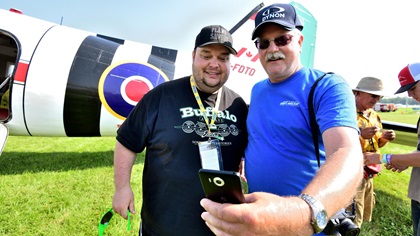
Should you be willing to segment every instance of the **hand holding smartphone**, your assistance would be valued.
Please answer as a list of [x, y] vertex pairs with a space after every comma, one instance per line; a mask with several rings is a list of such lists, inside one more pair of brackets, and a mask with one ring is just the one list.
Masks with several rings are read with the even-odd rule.
[[200, 169], [198, 174], [201, 182], [202, 187], [207, 198], [213, 201], [221, 203], [233, 203], [237, 204], [245, 202], [240, 176], [238, 172], [230, 171], [224, 171], [205, 169]]

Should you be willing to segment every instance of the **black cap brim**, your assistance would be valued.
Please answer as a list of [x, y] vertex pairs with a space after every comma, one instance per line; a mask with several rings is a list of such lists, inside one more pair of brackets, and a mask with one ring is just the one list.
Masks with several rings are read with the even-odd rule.
[[258, 37], [260, 29], [261, 29], [264, 24], [271, 23], [276, 25], [286, 30], [291, 31], [296, 28], [292, 25], [289, 25], [285, 23], [279, 23], [279, 21], [277, 20], [270, 20], [262, 22], [256, 27], [255, 27], [252, 33], [252, 40], [253, 40]]
[[210, 42], [206, 43], [205, 43], [197, 47], [203, 47], [207, 45], [216, 44], [222, 45], [223, 46], [227, 48], [231, 54], [236, 55], [237, 55], [237, 52], [233, 47], [226, 43]]
[[418, 81], [416, 81], [416, 82], [405, 85], [399, 88], [395, 93], [396, 94], [402, 93], [407, 91], [411, 89]]

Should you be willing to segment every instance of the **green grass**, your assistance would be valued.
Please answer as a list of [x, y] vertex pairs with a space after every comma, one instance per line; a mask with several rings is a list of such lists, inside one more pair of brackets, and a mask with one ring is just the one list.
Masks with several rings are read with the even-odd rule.
[[[98, 235], [97, 225], [102, 214], [112, 206], [113, 187], [113, 149], [116, 138], [78, 138], [10, 137], [0, 160], [0, 221], [0, 235]], [[137, 235], [140, 221], [138, 213], [133, 219], [131, 231], [127, 232], [126, 227], [126, 221], [115, 215], [106, 231], [107, 235]], [[139, 155], [134, 166], [132, 180], [133, 190], [136, 194], [136, 209], [139, 213], [141, 205], [141, 176], [144, 159], [143, 155]]]
[[[393, 172], [385, 169], [379, 175], [374, 178], [374, 190], [376, 194], [376, 204], [373, 211], [372, 222], [363, 222], [360, 235], [367, 235], [374, 236], [378, 235], [389, 236], [405, 236], [412, 235], [411, 211], [410, 202], [407, 196], [408, 184], [411, 172], [411, 168], [401, 173]], [[381, 153], [404, 153], [411, 152], [415, 147], [390, 143], [381, 149]]]
[[[374, 187], [376, 195], [376, 204], [373, 211], [372, 222], [363, 222], [360, 235], [367, 235], [372, 236], [376, 235], [403, 236], [412, 235], [412, 229], [410, 199], [407, 196], [408, 185], [410, 177], [411, 168], [401, 173], [397, 173], [390, 171], [384, 169], [378, 176], [374, 178]], [[408, 153], [413, 151], [417, 145], [417, 134], [398, 131], [396, 131], [396, 139], [381, 149], [381, 153]], [[416, 125], [420, 115], [410, 108], [401, 108], [395, 112], [379, 112], [380, 119], [390, 121]]]
[[[3, 153], [0, 157], [0, 235], [41, 235], [45, 236], [66, 235], [98, 235], [97, 226], [101, 215], [111, 207], [114, 188], [113, 183], [113, 150], [116, 138], [68, 138], [46, 137], [27, 137], [11, 136], [8, 140]], [[374, 180], [377, 203], [374, 209], [372, 222], [363, 222], [361, 235], [387, 235], [392, 236], [399, 235], [404, 236], [412, 234], [410, 206], [407, 193], [410, 169], [402, 173], [396, 173], [385, 170], [378, 176]], [[141, 183], [144, 158], [143, 154], [139, 154], [133, 169], [132, 186], [135, 193], [137, 214], [133, 218], [131, 232], [126, 230], [127, 222], [117, 215], [112, 220], [106, 231], [105, 235], [138, 235], [140, 218], [139, 214], [141, 206]], [[411, 152], [416, 144], [416, 135], [397, 131], [397, 139], [382, 149], [382, 153], [404, 153]], [[418, 114], [406, 112], [402, 115], [400, 110], [392, 113], [379, 113], [383, 120], [387, 120], [407, 123], [413, 121], [416, 125]], [[399, 121], [401, 114], [404, 118]]]
[[386, 120], [390, 121], [403, 123], [408, 124], [416, 125], [419, 118], [419, 113], [415, 112], [412, 108], [399, 108], [397, 111], [393, 112], [378, 112], [379, 115], [382, 120]]

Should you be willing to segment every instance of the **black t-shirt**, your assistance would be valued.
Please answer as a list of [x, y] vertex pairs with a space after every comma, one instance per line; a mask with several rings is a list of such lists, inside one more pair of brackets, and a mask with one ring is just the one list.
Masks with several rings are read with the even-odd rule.
[[[204, 211], [198, 202], [205, 197], [198, 176], [198, 171], [201, 167], [199, 151], [196, 141], [207, 141], [208, 137], [202, 137], [203, 131], [207, 130], [206, 124], [193, 94], [188, 76], [161, 84], [144, 96], [118, 130], [117, 140], [127, 148], [137, 153], [142, 152], [146, 147], [146, 155], [143, 173], [143, 202], [141, 214], [143, 230], [150, 235], [213, 235], [199, 215]], [[247, 143], [246, 120], [248, 109], [243, 99], [227, 87], [223, 87], [218, 116], [215, 122], [218, 128], [217, 133], [225, 138], [221, 143], [221, 148], [224, 170], [237, 171]], [[199, 93], [204, 106], [211, 111], [216, 99], [216, 94]]]

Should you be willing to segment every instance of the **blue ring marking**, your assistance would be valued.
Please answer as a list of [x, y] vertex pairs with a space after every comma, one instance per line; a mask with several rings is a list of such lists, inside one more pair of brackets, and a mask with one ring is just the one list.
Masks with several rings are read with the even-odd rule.
[[153, 88], [164, 82], [169, 81], [166, 75], [161, 70], [154, 66], [147, 63], [135, 62], [122, 62], [120, 63], [112, 64], [104, 71], [100, 79], [98, 87], [99, 94], [101, 101], [109, 112], [116, 117], [123, 120], [129, 115], [134, 106], [126, 102], [121, 95], [120, 87], [126, 79], [132, 76], [140, 76], [146, 78], [153, 86]]

